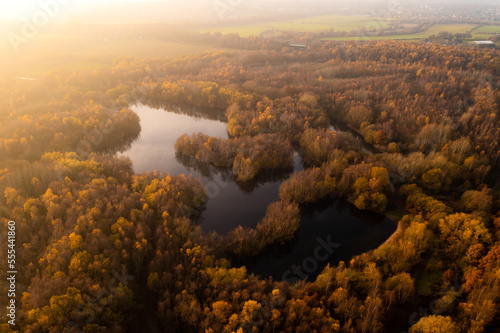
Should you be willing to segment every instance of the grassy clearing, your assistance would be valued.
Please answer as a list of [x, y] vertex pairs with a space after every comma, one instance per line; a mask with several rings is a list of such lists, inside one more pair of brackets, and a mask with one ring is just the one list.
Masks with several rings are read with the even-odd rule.
[[263, 32], [271, 30], [307, 32], [308, 31], [321, 31], [333, 29], [336, 31], [350, 31], [361, 28], [372, 29], [377, 29], [389, 26], [393, 20], [379, 17], [355, 16], [333, 15], [323, 15], [317, 16], [279, 21], [272, 21], [255, 24], [236, 26], [221, 27], [201, 30], [201, 32], [220, 32], [224, 34], [231, 33], [237, 33], [243, 37], [247, 37], [251, 35], [258, 35]]
[[471, 32], [473, 40], [485, 40], [496, 35], [500, 33], [500, 26], [482, 26], [475, 29]]
[[374, 36], [350, 37], [330, 38], [324, 39], [326, 40], [351, 41], [380, 40], [416, 40], [429, 37], [429, 36], [438, 34], [439, 32], [446, 31], [454, 34], [457, 33], [467, 33], [476, 26], [474, 25], [465, 25], [462, 24], [458, 25], [435, 25], [431, 27], [425, 31], [419, 33], [411, 34], [398, 35], [378, 36]]
[[474, 32], [481, 32], [495, 34], [500, 33], [500, 25], [497, 25], [493, 26], [482, 26], [474, 30]]

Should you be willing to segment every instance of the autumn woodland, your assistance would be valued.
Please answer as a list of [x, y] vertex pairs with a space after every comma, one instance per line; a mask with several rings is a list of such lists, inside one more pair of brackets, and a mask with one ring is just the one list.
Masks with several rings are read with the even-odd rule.
[[[164, 332], [477, 332], [496, 332], [500, 318], [500, 168], [500, 51], [493, 49], [388, 41], [311, 43], [308, 48], [297, 48], [280, 41], [201, 34], [197, 38], [210, 38], [223, 45], [238, 45], [246, 51], [210, 51], [177, 57], [117, 58], [111, 67], [92, 71], [55, 71], [35, 80], [8, 81], [0, 91], [0, 258], [7, 258], [8, 221], [16, 221], [17, 326], [8, 325], [5, 306], [0, 309], [0, 332], [143, 332], [148, 323]], [[210, 199], [201, 181], [193, 176], [154, 172], [135, 173], [131, 161], [119, 154], [141, 135], [141, 122], [130, 106], [139, 103], [168, 109], [172, 106], [198, 110], [198, 116], [226, 121], [228, 138], [213, 137], [201, 132], [188, 132], [178, 138], [175, 147], [178, 156], [226, 171], [238, 184], [246, 184], [266, 174], [292, 168], [294, 152], [302, 158], [304, 170], [292, 172], [279, 186], [279, 199], [269, 205], [264, 217], [253, 228], [240, 226], [225, 234], [203, 232], [195, 220]], [[334, 197], [344, 198], [358, 210], [386, 215], [394, 221], [396, 232], [381, 245], [347, 260], [329, 263], [317, 272], [317, 277], [292, 282], [249, 273], [245, 263], [272, 248], [293, 241], [305, 206]], [[0, 304], [7, 304], [7, 285], [2, 285]], [[346, 131], [332, 131], [331, 125], [345, 126]]]

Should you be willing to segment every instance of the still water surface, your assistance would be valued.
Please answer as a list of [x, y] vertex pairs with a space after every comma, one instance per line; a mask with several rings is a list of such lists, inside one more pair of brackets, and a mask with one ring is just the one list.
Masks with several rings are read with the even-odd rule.
[[[195, 114], [178, 109], [174, 112], [161, 109], [156, 109], [143, 105], [136, 105], [131, 108], [140, 116], [142, 130], [140, 136], [123, 155], [130, 157], [135, 173], [155, 170], [172, 174], [191, 174], [202, 181], [210, 197], [206, 207], [198, 221], [204, 232], [215, 231], [223, 235], [239, 225], [253, 227], [264, 217], [267, 206], [272, 202], [279, 200], [279, 185], [295, 171], [303, 170], [300, 155], [294, 154], [294, 169], [271, 172], [248, 184], [236, 183], [231, 171], [200, 163], [191, 158], [176, 155], [174, 144], [180, 135], [202, 132], [211, 136], [224, 138], [228, 137], [226, 123], [210, 117], [202, 117], [203, 111]], [[360, 211], [343, 199], [331, 198], [303, 208], [301, 225], [294, 240], [289, 243], [275, 248], [253, 260], [245, 262], [250, 271], [263, 276], [272, 276], [277, 279], [293, 279], [300, 275], [293, 273], [283, 276], [294, 265], [301, 267], [305, 264], [304, 274], [308, 273], [310, 278], [315, 276], [327, 262], [335, 263], [376, 247], [388, 238], [395, 230], [395, 224], [384, 216]], [[323, 239], [339, 245], [325, 260], [318, 260], [318, 266], [313, 271], [310, 259]]]

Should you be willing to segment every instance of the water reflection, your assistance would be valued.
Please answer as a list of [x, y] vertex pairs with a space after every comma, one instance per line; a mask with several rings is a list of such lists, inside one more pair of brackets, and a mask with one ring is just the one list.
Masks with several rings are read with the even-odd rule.
[[[172, 174], [190, 174], [201, 180], [209, 193], [209, 199], [204, 210], [199, 215], [196, 220], [205, 232], [215, 231], [221, 234], [225, 234], [239, 225], [253, 228], [264, 216], [268, 205], [273, 202], [279, 200], [279, 186], [294, 170], [299, 171], [303, 168], [299, 154], [294, 153], [294, 168], [264, 172], [253, 180], [245, 183], [236, 182], [231, 170], [199, 162], [194, 158], [178, 155], [175, 151], [175, 143], [180, 134], [202, 132], [211, 136], [224, 138], [228, 137], [226, 124], [214, 116], [197, 117], [199, 111], [177, 109], [172, 112], [141, 105], [131, 107], [140, 116], [142, 131], [140, 136], [123, 155], [128, 156], [131, 160], [136, 173], [155, 170]], [[338, 198], [329, 198], [314, 204], [302, 207], [302, 215], [301, 224], [294, 240], [286, 244], [273, 247], [257, 259], [245, 260], [250, 272], [281, 279], [284, 272], [294, 265], [300, 265], [304, 258], [311, 256], [318, 245], [318, 237], [328, 238], [341, 245], [326, 261], [319, 263], [317, 269], [308, 274], [313, 278], [327, 262], [337, 262], [341, 260], [349, 260], [352, 256], [376, 247], [391, 235], [396, 225], [382, 216], [360, 211], [346, 201]]]
[[[186, 133], [191, 133], [202, 132], [215, 137], [228, 138], [226, 124], [220, 121], [194, 117], [188, 114], [169, 112], [143, 105], [135, 105], [130, 108], [137, 113], [141, 121], [141, 132], [139, 138], [122, 154], [131, 158], [135, 172], [138, 173], [156, 170], [162, 172], [167, 172], [173, 175], [178, 174], [186, 174], [186, 168], [175, 159], [175, 143], [178, 137]], [[193, 176], [199, 176], [195, 172]]]
[[[266, 253], [255, 258], [242, 261], [248, 268], [249, 272], [265, 277], [270, 276], [277, 280], [295, 281], [306, 277], [310, 280], [314, 280], [327, 263], [336, 264], [340, 261], [349, 261], [353, 256], [377, 247], [387, 239], [395, 230], [395, 224], [390, 220], [382, 215], [358, 210], [344, 199], [333, 197], [329, 197], [314, 204], [308, 205], [301, 208], [302, 217], [300, 226], [294, 240], [286, 244], [269, 248]], [[314, 256], [320, 247], [323, 254], [319, 257]], [[330, 244], [331, 254], [324, 249]]]
[[122, 152], [130, 150], [132, 148], [132, 144], [139, 138], [140, 134], [140, 130], [139, 129], [139, 133], [133, 133], [129, 136], [123, 138], [121, 142], [117, 144], [113, 144], [112, 146], [99, 148], [97, 150], [98, 152], [108, 154], [115, 154], [118, 152]]
[[[237, 184], [239, 189], [244, 192], [249, 194], [256, 190], [260, 185], [278, 182], [280, 183], [290, 177], [294, 170], [293, 167], [284, 168], [272, 170], [262, 170], [257, 176], [250, 180], [245, 182], [237, 181], [235, 176], [233, 174], [231, 168], [218, 167], [209, 163], [199, 162], [196, 158], [177, 153], [176, 154], [176, 158], [178, 162], [185, 166], [187, 171], [191, 173], [195, 172], [200, 174], [208, 180], [214, 181], [214, 176], [219, 175], [224, 182], [233, 182]], [[300, 156], [297, 154], [294, 155], [294, 164], [301, 164]]]
[[[235, 182], [231, 170], [217, 167], [212, 165], [198, 162], [194, 159], [176, 155], [175, 148], [175, 143], [179, 136], [186, 133], [190, 134], [200, 132], [216, 137], [227, 138], [227, 128], [225, 122], [204, 118], [200, 118], [180, 112], [169, 112], [142, 105], [136, 105], [131, 108], [140, 116], [142, 130], [139, 139], [132, 144], [131, 148], [122, 154], [130, 158], [136, 173], [156, 170], [160, 172], [167, 172], [173, 175], [180, 174], [192, 175], [201, 180], [209, 193], [210, 198], [205, 209], [196, 221], [205, 232], [215, 231], [224, 234], [238, 226], [255, 227], [260, 220], [264, 217], [267, 207], [271, 202], [279, 200], [279, 187], [282, 181], [288, 177], [293, 170], [289, 169], [263, 173], [250, 182], [243, 183]], [[294, 160], [296, 164], [300, 164], [300, 158], [297, 154]]]
[[211, 108], [188, 105], [182, 105], [174, 104], [163, 102], [152, 101], [148, 101], [144, 103], [153, 108], [157, 109], [168, 110], [168, 112], [190, 116], [191, 117], [217, 121], [222, 122], [227, 122], [227, 118], [224, 110]]

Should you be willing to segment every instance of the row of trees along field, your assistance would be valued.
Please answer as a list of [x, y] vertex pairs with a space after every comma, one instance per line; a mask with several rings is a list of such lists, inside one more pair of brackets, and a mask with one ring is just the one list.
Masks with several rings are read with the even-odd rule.
[[[481, 332], [498, 322], [500, 286], [500, 219], [498, 186], [500, 125], [499, 54], [497, 50], [390, 42], [346, 43], [324, 42], [303, 50], [266, 49], [244, 52], [210, 52], [176, 58], [117, 59], [112, 68], [91, 72], [51, 73], [36, 81], [5, 82], [0, 93], [0, 210], [2, 239], [6, 239], [7, 221], [17, 221], [17, 326], [7, 325], [5, 307], [0, 310], [0, 332], [133, 332], [136, 322], [150, 322], [164, 331], [213, 332], [380, 332], [390, 330], [396, 317], [410, 317], [404, 328], [414, 333], [431, 332], [436, 326], [447, 332]], [[177, 151], [202, 161], [229, 168], [240, 183], [252, 178], [264, 170], [290, 166], [293, 148], [301, 154], [307, 168], [292, 175], [280, 188], [280, 201], [273, 203], [255, 229], [237, 228], [226, 235], [204, 234], [191, 220], [206, 205], [207, 195], [199, 179], [154, 173], [134, 174], [130, 161], [112, 154], [130, 143], [140, 132], [139, 118], [127, 107], [136, 102], [210, 107], [227, 120], [230, 138], [225, 140], [189, 133], [178, 140]], [[405, 211], [395, 235], [378, 248], [325, 268], [315, 280], [291, 283], [248, 274], [245, 267], [232, 267], [233, 258], [257, 254], [268, 246], [288, 241], [298, 229], [300, 206], [332, 194], [346, 197], [360, 209], [384, 212], [392, 199], [398, 196]], [[381, 152], [370, 155], [358, 148], [355, 136], [328, 131], [330, 122], [344, 123]], [[432, 302], [430, 317], [417, 313]], [[253, 38], [245, 42], [261, 46], [268, 42]], [[2, 286], [0, 302], [6, 304], [6, 287]], [[418, 316], [400, 312], [405, 308], [414, 309]], [[6, 258], [6, 246], [0, 247], [0, 256]]]

